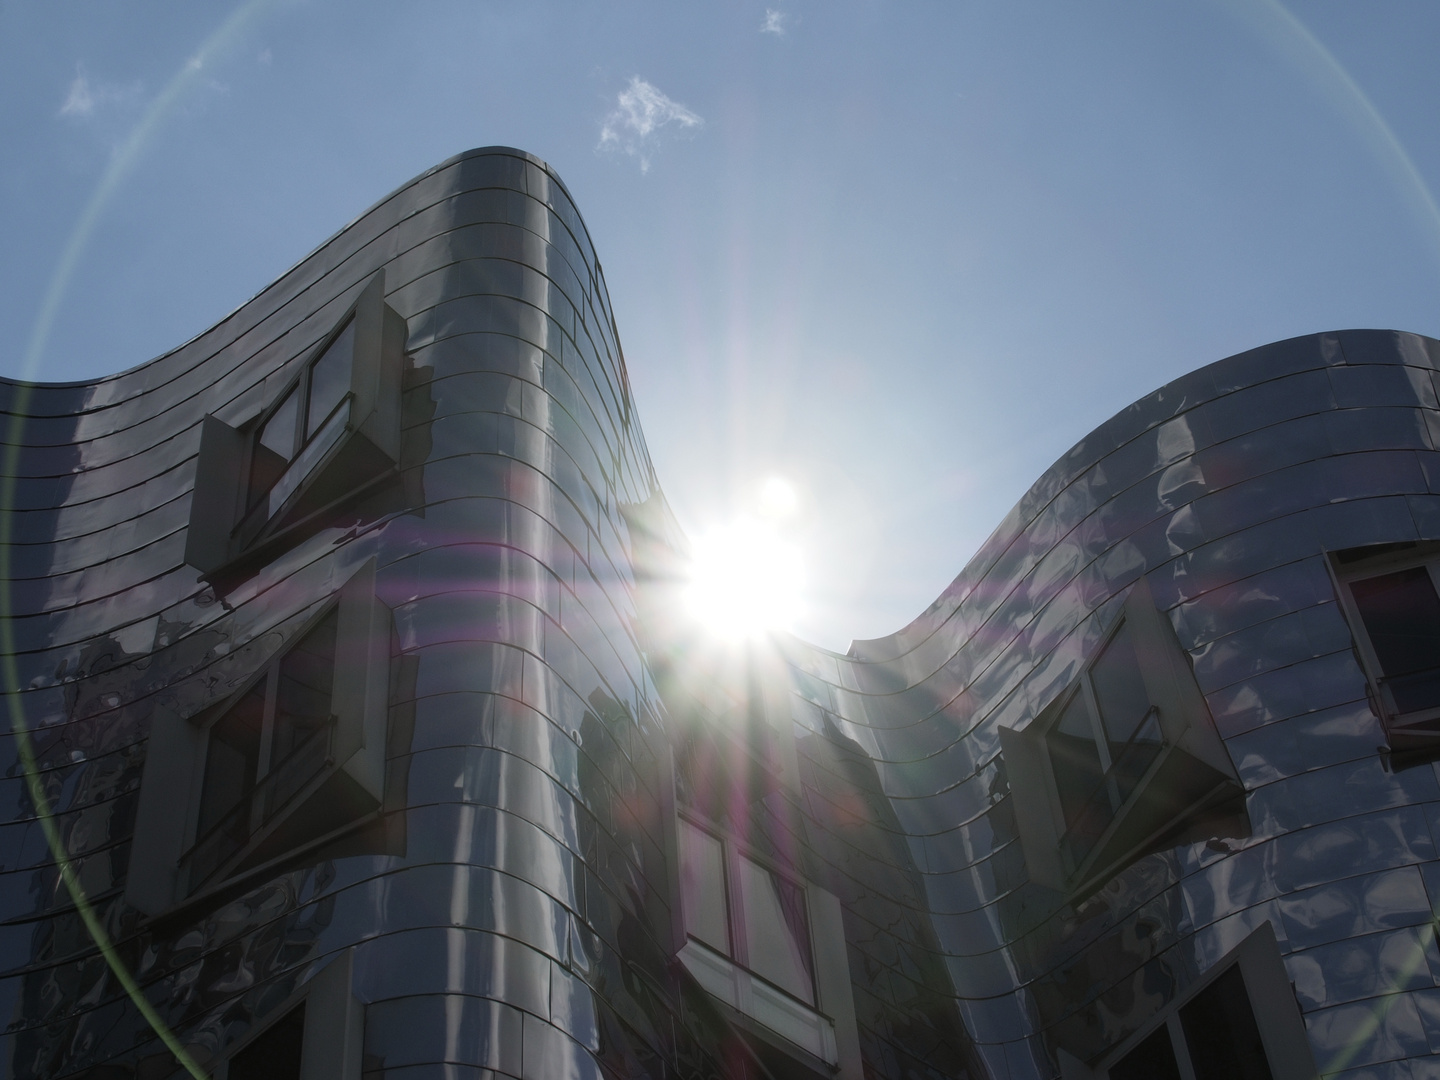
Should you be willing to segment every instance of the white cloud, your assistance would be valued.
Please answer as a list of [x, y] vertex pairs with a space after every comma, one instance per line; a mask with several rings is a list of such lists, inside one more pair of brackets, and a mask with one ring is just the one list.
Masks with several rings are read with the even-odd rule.
[[59, 115], [67, 117], [88, 118], [103, 106], [126, 102], [138, 96], [140, 92], [139, 84], [127, 87], [103, 83], [91, 83], [83, 65], [77, 65], [76, 75], [69, 87], [64, 101], [59, 110]]
[[61, 116], [88, 116], [93, 112], [95, 105], [95, 98], [83, 69], [78, 69], [77, 74], [69, 89], [66, 99], [60, 110]]
[[776, 9], [767, 9], [760, 29], [760, 33], [767, 33], [784, 37], [789, 19], [786, 14]]
[[616, 107], [606, 118], [602, 126], [599, 145], [601, 149], [620, 150], [639, 159], [642, 172], [648, 171], [651, 156], [658, 142], [668, 131], [693, 129], [703, 124], [701, 117], [668, 97], [653, 85], [634, 75], [626, 89], [619, 93]]

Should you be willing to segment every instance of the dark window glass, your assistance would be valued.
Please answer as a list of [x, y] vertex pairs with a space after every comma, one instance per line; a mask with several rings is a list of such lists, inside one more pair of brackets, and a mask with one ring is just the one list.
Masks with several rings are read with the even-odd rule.
[[1113, 760], [1110, 775], [1114, 781], [1119, 800], [1123, 804], [1135, 790], [1150, 765], [1159, 755], [1163, 747], [1163, 736], [1159, 724], [1158, 711], [1152, 709], [1127, 745], [1112, 749]]
[[[259, 764], [265, 706], [266, 680], [261, 679], [210, 728], [197, 830], [200, 836], [204, 836], [246, 801], [256, 782]], [[249, 827], [248, 814], [241, 813], [231, 826], [245, 833]]]
[[334, 606], [303, 636], [269, 664], [264, 674], [210, 726], [195, 841], [185, 856], [191, 888], [204, 881], [240, 850], [329, 764], [334, 726], [334, 688], [339, 610]]
[[281, 403], [274, 411], [260, 430], [258, 437], [258, 444], [276, 455], [284, 461], [288, 461], [293, 457], [296, 447], [296, 430], [299, 395], [298, 388], [292, 388]]
[[1273, 1080], [1239, 965], [1235, 964], [1180, 1010], [1180, 1017], [1196, 1080]]
[[719, 840], [682, 819], [679, 824], [680, 872], [684, 920], [687, 933], [727, 956], [731, 954], [729, 939], [723, 848]]
[[1350, 588], [1395, 707], [1402, 714], [1440, 705], [1440, 603], [1427, 567], [1418, 567], [1351, 582]]
[[305, 434], [306, 439], [312, 437], [349, 390], [353, 363], [355, 327], [353, 318], [323, 353], [311, 364], [310, 385]]
[[1162, 1025], [1133, 1048], [1124, 1058], [1109, 1069], [1108, 1073], [1110, 1080], [1182, 1080], [1170, 1036], [1166, 1026]]
[[1151, 703], [1128, 627], [1122, 623], [1083, 674], [1080, 684], [1045, 738], [1066, 829], [1061, 845], [1064, 856], [1074, 869], [1088, 855], [1164, 747], [1158, 711]]
[[269, 817], [324, 767], [328, 755], [332, 713], [332, 700], [338, 613], [337, 609], [332, 611], [284, 656], [277, 670], [276, 698], [264, 817]]
[[803, 890], [742, 856], [737, 861], [749, 969], [807, 1004], [814, 1004], [811, 948]]
[[1122, 624], [1090, 667], [1090, 679], [1113, 759], [1117, 757], [1121, 748], [1130, 741], [1142, 724], [1151, 706], [1127, 626]]
[[[1058, 722], [1047, 735], [1047, 744], [1063, 813], [1068, 828], [1072, 830], [1094, 831], [1096, 836], [1103, 830], [1111, 809], [1103, 791], [1105, 771], [1095, 739], [1094, 729], [1083, 692], [1076, 692], [1065, 707]], [[1098, 831], [1093, 829], [1097, 812], [1100, 818]], [[1097, 797], [1103, 808], [1096, 808]]]
[[260, 500], [283, 474], [296, 449], [296, 429], [298, 421], [299, 399], [298, 389], [293, 389], [256, 433], [251, 462], [247, 505], [252, 505]]
[[304, 1004], [285, 1015], [236, 1055], [229, 1064], [228, 1074], [229, 1080], [300, 1080], [304, 1030]]
[[302, 639], [286, 653], [278, 668], [274, 740], [271, 757], [274, 763], [287, 758], [315, 732], [328, 725], [332, 711], [332, 696], [339, 609], [333, 609]]

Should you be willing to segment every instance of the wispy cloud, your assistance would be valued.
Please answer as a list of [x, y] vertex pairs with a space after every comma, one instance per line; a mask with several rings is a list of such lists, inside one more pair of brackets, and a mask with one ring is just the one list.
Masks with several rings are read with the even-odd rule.
[[87, 116], [93, 113], [96, 102], [87, 77], [81, 68], [70, 86], [66, 99], [60, 110], [61, 116]]
[[634, 75], [627, 88], [619, 93], [615, 107], [602, 124], [599, 145], [601, 149], [620, 150], [639, 159], [642, 172], [648, 171], [652, 155], [660, 139], [672, 132], [694, 129], [704, 124], [702, 118], [684, 106], [671, 99], [649, 82]]
[[790, 18], [783, 12], [777, 9], [767, 9], [762, 23], [760, 27], [760, 32], [781, 36], [785, 35]]
[[139, 96], [140, 85], [125, 86], [91, 81], [83, 66], [77, 64], [76, 75], [69, 87], [64, 101], [59, 110], [61, 117], [88, 118], [98, 109], [108, 105], [128, 102]]

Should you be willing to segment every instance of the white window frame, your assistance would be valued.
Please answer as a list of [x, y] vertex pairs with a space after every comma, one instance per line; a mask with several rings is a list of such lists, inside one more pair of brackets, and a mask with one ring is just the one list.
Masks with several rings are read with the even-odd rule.
[[1318, 1074], [1301, 1013], [1271, 925], [1267, 920], [1258, 927], [1132, 1035], [1099, 1056], [1093, 1065], [1087, 1065], [1063, 1049], [1059, 1051], [1062, 1080], [1109, 1080], [1110, 1070], [1160, 1027], [1167, 1027], [1182, 1080], [1195, 1080], [1180, 1016], [1181, 1010], [1233, 967], [1239, 967], [1273, 1080], [1316, 1080]]
[[[1357, 655], [1366, 678], [1373, 709], [1385, 729], [1390, 748], [1397, 751], [1440, 751], [1440, 706], [1402, 714], [1395, 706], [1387, 681], [1350, 587], [1352, 583], [1419, 567], [1426, 567], [1432, 584], [1440, 596], [1440, 542], [1419, 542], [1396, 550], [1394, 545], [1373, 545], [1382, 550], [1368, 557], [1359, 554], [1363, 549], [1327, 552], [1327, 562], [1340, 606], [1350, 627]], [[1346, 559], [1353, 552], [1358, 557]]]
[[[158, 916], [198, 902], [351, 830], [376, 816], [384, 800], [392, 629], [390, 611], [375, 596], [376, 563], [373, 557], [356, 571], [333, 598], [303, 623], [242, 685], [223, 700], [188, 717], [169, 710], [157, 710], [148, 741], [126, 889], [129, 904], [148, 915]], [[334, 718], [326, 764], [250, 837], [248, 842], [200, 880], [190, 880], [187, 857], [195, 848], [211, 727], [261, 680], [267, 679], [285, 655], [331, 611], [338, 611], [332, 709]], [[325, 833], [270, 852], [282, 828], [321, 808], [345, 808], [344, 823]]]
[[[842, 1080], [861, 1080], [863, 1076], [840, 904], [832, 894], [759, 853], [713, 823], [683, 810], [671, 819], [677, 823], [670, 836], [677, 958], [699, 985], [748, 1031], [821, 1075], [839, 1076]], [[742, 857], [800, 889], [805, 900], [815, 1002], [813, 1006], [801, 1001], [731, 957], [723, 955], [687, 933], [680, 870], [678, 827], [680, 820], [721, 842], [726, 883], [726, 919], [733, 946], [740, 929], [736, 922], [741, 901], [733, 866]]]
[[[1143, 577], [1128, 592], [1120, 615], [1108, 626], [1078, 675], [1023, 729], [1001, 728], [999, 732], [1012, 795], [1012, 804], [1032, 881], [1081, 899], [1167, 837], [1184, 834], [1186, 823], [1202, 823], [1221, 806], [1240, 807], [1244, 789], [1214, 724], [1185, 654], [1167, 617], [1157, 609], [1147, 583]], [[1062, 844], [1068, 829], [1047, 739], [1076, 695], [1082, 693], [1101, 750], [1103, 731], [1090, 680], [1091, 668], [1122, 627], [1127, 627], [1149, 700], [1159, 724], [1163, 744], [1125, 801], [1115, 806], [1107, 827], [1079, 861], [1069, 859]], [[1162, 813], [1152, 805], [1157, 798], [1173, 798]], [[1248, 826], [1238, 819], [1228, 834], [1248, 832]], [[1101, 761], [1107, 764], [1107, 788], [1111, 785], [1107, 749]]]

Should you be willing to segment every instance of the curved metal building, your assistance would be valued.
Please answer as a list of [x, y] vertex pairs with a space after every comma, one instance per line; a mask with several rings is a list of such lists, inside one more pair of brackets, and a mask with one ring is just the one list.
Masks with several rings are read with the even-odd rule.
[[672, 615], [684, 548], [643, 444], [600, 266], [573, 201], [549, 167], [520, 151], [490, 148], [454, 157], [388, 197], [211, 330], [151, 363], [94, 384], [5, 384], [3, 498], [6, 820], [0, 827], [0, 1076], [151, 1080], [177, 1076], [478, 1080], [482, 1077], [1138, 1078], [1440, 1077], [1440, 955], [1435, 944], [1440, 737], [1440, 342], [1392, 332], [1350, 331], [1285, 341], [1216, 363], [1156, 391], [1098, 428], [1040, 479], [945, 594], [904, 631], [837, 655], [786, 637], [730, 655], [697, 644]]

